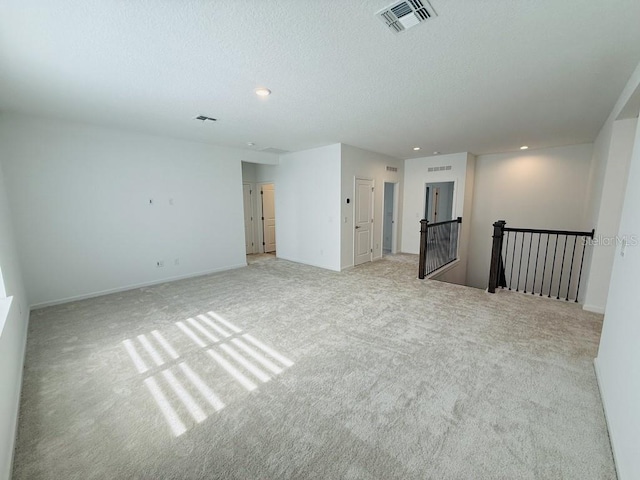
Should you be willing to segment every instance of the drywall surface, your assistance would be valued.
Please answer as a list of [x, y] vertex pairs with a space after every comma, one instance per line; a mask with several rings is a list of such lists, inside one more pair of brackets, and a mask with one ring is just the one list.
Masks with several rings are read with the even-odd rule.
[[65, 123], [20, 116], [6, 116], [0, 122], [0, 153], [3, 163], [21, 262], [30, 305], [39, 306], [184, 277], [238, 267], [245, 265], [241, 161], [262, 155], [277, 163], [276, 156], [77, 124]]
[[333, 270], [340, 270], [340, 167], [341, 147], [339, 143], [328, 146], [287, 154], [280, 157], [280, 164], [273, 169], [275, 192], [277, 257]]
[[[341, 269], [347, 268], [354, 265], [354, 206], [355, 178], [369, 179], [374, 181], [374, 199], [373, 212], [374, 216], [372, 249], [374, 260], [382, 257], [383, 241], [383, 216], [384, 182], [396, 183], [398, 190], [398, 202], [397, 211], [402, 212], [402, 195], [403, 161], [392, 157], [354, 147], [342, 143], [341, 148], [342, 161], [341, 166], [341, 191], [340, 195], [341, 209], [341, 216], [339, 220], [341, 225]], [[401, 239], [401, 222], [397, 217], [397, 244], [400, 245]], [[398, 168], [396, 172], [386, 170], [387, 166]], [[345, 202], [348, 197], [351, 203]]]
[[256, 183], [256, 177], [257, 165], [253, 163], [243, 162], [242, 163], [242, 179], [244, 183]]
[[508, 225], [512, 227], [558, 229], [589, 231], [595, 226], [585, 220], [585, 208], [593, 148], [592, 144], [580, 145], [527, 151], [523, 152], [478, 156], [476, 161], [467, 280], [467, 285], [483, 289], [487, 287], [493, 230], [492, 224], [498, 220], [506, 220]]
[[[0, 293], [0, 480], [8, 480], [11, 476], [11, 470], [18, 414], [29, 313], [14, 237], [14, 231], [6, 194], [5, 181], [1, 163], [0, 166], [0, 266], [1, 272], [0, 279], [3, 283]], [[4, 158], [0, 154], [0, 161]]]
[[586, 294], [584, 298], [584, 309], [604, 313], [615, 252], [624, 196], [630, 161], [638, 122], [637, 118], [614, 121], [609, 143], [609, 151], [606, 157], [606, 167], [603, 187], [601, 191], [597, 221], [595, 226], [596, 234], [595, 241], [591, 253], [591, 259], [588, 277], [586, 282]]
[[[606, 311], [596, 366], [618, 473], [620, 480], [640, 479], [640, 408], [640, 347], [640, 322], [637, 315], [640, 310], [640, 298], [638, 284], [640, 276], [640, 244], [629, 243], [623, 251], [621, 244], [616, 246]], [[637, 130], [623, 206], [620, 226], [618, 234], [626, 237], [628, 241], [640, 234], [640, 191], [637, 187], [640, 183], [640, 130]]]

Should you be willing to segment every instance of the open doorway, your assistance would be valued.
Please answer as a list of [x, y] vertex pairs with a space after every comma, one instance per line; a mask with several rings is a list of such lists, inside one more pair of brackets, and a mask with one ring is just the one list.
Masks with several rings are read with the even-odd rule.
[[454, 181], [448, 182], [426, 183], [425, 208], [424, 218], [430, 223], [435, 223], [453, 220]]
[[275, 258], [276, 244], [275, 199], [274, 166], [242, 162], [243, 197], [245, 242], [248, 263]]
[[396, 183], [384, 182], [383, 203], [383, 254], [394, 254], [397, 250], [396, 246], [397, 230], [396, 224], [397, 212], [397, 197], [398, 191]]

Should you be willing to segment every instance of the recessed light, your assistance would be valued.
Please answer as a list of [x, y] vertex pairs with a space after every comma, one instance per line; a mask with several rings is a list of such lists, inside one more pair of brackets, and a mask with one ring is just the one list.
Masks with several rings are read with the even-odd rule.
[[247, 144], [250, 148], [251, 147], [255, 146], [255, 143], [253, 142], [247, 142]]
[[434, 151], [433, 153], [434, 155], [438, 155], [441, 153], [438, 151]]
[[255, 91], [256, 95], [264, 97], [268, 96], [271, 94], [271, 90], [267, 89], [269, 88], [259, 87], [261, 88], [256, 88]]
[[520, 150], [527, 150], [529, 147], [525, 145], [524, 145], [520, 147]]
[[418, 151], [422, 148], [420, 147], [413, 147], [414, 152], [415, 151]]

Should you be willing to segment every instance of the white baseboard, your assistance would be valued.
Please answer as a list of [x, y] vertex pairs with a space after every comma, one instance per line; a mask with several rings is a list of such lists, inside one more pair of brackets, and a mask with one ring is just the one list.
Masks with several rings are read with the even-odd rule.
[[584, 304], [582, 308], [586, 311], [592, 312], [594, 313], [605, 314], [605, 308], [599, 306], [587, 304]]
[[599, 391], [604, 413], [605, 421], [609, 437], [611, 450], [613, 455], [614, 465], [616, 469], [616, 475], [619, 480], [623, 480], [620, 475], [617, 466], [618, 464], [616, 452], [613, 441], [613, 434], [611, 425], [609, 421], [607, 404], [606, 403], [605, 397], [603, 394], [603, 390], [601, 380], [601, 376], [598, 364], [598, 360], [596, 357], [593, 362], [595, 374], [596, 379]]
[[337, 272], [341, 271], [340, 268], [335, 268], [329, 267], [325, 265], [321, 265], [291, 258], [284, 256], [277, 255], [277, 258], [284, 260], [290, 261], [295, 263], [299, 263], [305, 265], [313, 266], [314, 267], [332, 271], [337, 271]]
[[145, 287], [191, 278], [202, 276], [229, 270], [246, 267], [247, 263], [239, 264], [222, 267], [215, 269], [166, 278], [162, 279], [119, 287], [65, 298], [61, 299], [43, 302], [31, 305], [29, 309], [33, 310], [61, 304], [117, 293], [135, 289]]

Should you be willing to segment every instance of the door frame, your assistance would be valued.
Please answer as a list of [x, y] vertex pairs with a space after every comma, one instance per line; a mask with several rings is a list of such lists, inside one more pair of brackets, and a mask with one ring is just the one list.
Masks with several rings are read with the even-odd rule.
[[[251, 191], [250, 199], [251, 215], [252, 220], [251, 222], [252, 230], [251, 235], [253, 246], [251, 254], [254, 254], [258, 252], [257, 247], [258, 247], [257, 243], [256, 220], [256, 207], [254, 199], [255, 195], [256, 188], [255, 183], [251, 182], [247, 182], [243, 181], [243, 218], [244, 216], [244, 186], [248, 185]], [[246, 231], [245, 234], [246, 237]]]
[[356, 211], [357, 193], [356, 186], [358, 180], [370, 181], [372, 186], [371, 197], [371, 215], [372, 221], [370, 227], [370, 258], [369, 262], [373, 261], [374, 228], [375, 222], [375, 179], [362, 176], [354, 176], [353, 185], [353, 195], [352, 220], [352, 240], [351, 242], [353, 266], [356, 266], [356, 258], [355, 235]]
[[[391, 240], [391, 254], [397, 254], [397, 248], [398, 216], [399, 185], [400, 182], [389, 182], [385, 181], [383, 184], [382, 196], [383, 216], [384, 217], [385, 193], [384, 184], [394, 184], [393, 199], [393, 211], [392, 215]], [[383, 217], [380, 239], [381, 251], [381, 256], [384, 256], [384, 219]]]
[[457, 198], [458, 178], [454, 177], [448, 177], [441, 179], [436, 180], [438, 181], [429, 180], [431, 181], [425, 181], [424, 184], [423, 191], [422, 212], [426, 214], [427, 204], [427, 195], [428, 185], [436, 183], [453, 183], [452, 201], [451, 210], [452, 219], [457, 218]]

